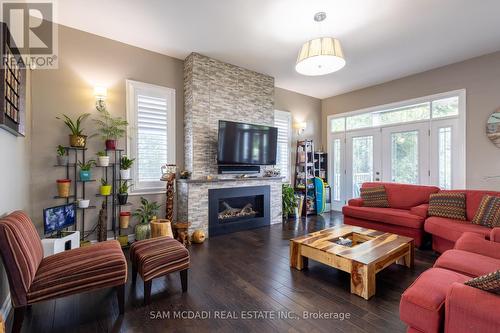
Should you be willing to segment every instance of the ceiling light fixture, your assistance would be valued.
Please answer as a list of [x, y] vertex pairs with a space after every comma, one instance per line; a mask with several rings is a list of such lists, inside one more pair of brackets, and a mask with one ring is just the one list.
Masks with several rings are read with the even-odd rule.
[[[299, 53], [296, 64], [295, 69], [299, 74], [310, 76], [317, 76], [329, 74], [337, 71], [344, 67], [346, 62], [345, 61], [339, 40], [331, 37], [322, 37], [310, 40], [303, 45]], [[326, 12], [319, 12], [314, 15], [314, 20], [319, 23], [326, 19]]]

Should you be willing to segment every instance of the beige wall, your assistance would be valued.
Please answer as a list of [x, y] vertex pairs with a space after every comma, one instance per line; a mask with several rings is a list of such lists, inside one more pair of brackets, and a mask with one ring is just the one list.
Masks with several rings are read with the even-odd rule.
[[322, 142], [326, 148], [327, 138], [327, 116], [331, 115], [404, 100], [464, 88], [466, 89], [467, 109], [466, 130], [466, 168], [467, 175], [466, 184], [467, 188], [488, 189], [498, 190], [500, 186], [500, 180], [485, 180], [484, 176], [500, 175], [500, 150], [493, 145], [486, 136], [485, 132], [486, 122], [490, 114], [500, 107], [500, 52], [498, 52], [465, 61], [378, 85], [329, 98], [322, 101]]
[[[30, 213], [30, 151], [31, 133], [30, 124], [31, 120], [30, 79], [30, 72], [27, 70], [26, 103], [26, 133], [25, 137], [17, 137], [0, 128], [0, 152], [1, 156], [0, 171], [0, 217], [15, 210], [23, 210]], [[9, 291], [8, 281], [4, 269], [2, 262], [0, 260], [0, 309], [4, 304], [5, 299]]]
[[297, 140], [306, 138], [315, 140], [314, 141], [316, 151], [322, 149], [321, 136], [321, 100], [316, 98], [275, 87], [275, 109], [278, 110], [291, 112], [292, 116], [292, 124], [298, 122], [306, 122], [307, 124], [306, 130], [299, 137], [297, 130], [293, 128], [291, 146], [291, 173], [292, 171], [291, 180], [293, 181], [295, 158], [295, 150]]
[[[33, 215], [34, 221], [41, 230], [42, 208], [64, 203], [51, 198], [56, 194], [55, 180], [65, 176], [64, 168], [53, 168], [56, 160], [55, 148], [59, 144], [68, 145], [68, 130], [62, 122], [54, 117], [64, 113], [72, 117], [87, 112], [96, 114], [93, 87], [97, 85], [108, 87], [107, 107], [114, 116], [126, 117], [125, 79], [130, 79], [172, 88], [176, 90], [176, 110], [177, 136], [176, 154], [177, 166], [183, 168], [183, 61], [63, 26], [59, 26], [59, 70], [35, 70], [32, 75], [33, 95], [33, 110], [32, 179]], [[101, 137], [94, 137], [89, 141], [87, 158], [96, 158], [95, 153], [105, 147]], [[98, 190], [98, 183], [88, 183], [87, 197], [100, 206], [101, 200], [95, 197]], [[98, 209], [87, 211], [89, 215], [86, 219], [87, 231], [95, 223]], [[93, 121], [88, 121], [85, 125], [87, 133], [95, 133]], [[101, 168], [93, 168], [94, 178], [100, 178], [102, 173]], [[153, 200], [163, 201], [165, 195], [152, 196]], [[134, 196], [130, 201], [137, 204], [139, 197]], [[126, 141], [122, 139], [119, 146], [124, 147]]]

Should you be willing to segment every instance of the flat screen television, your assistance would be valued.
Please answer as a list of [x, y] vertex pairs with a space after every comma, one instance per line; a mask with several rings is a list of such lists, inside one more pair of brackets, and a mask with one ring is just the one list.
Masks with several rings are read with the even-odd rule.
[[48, 234], [59, 231], [75, 224], [75, 217], [76, 217], [74, 204], [68, 204], [47, 208], [43, 210], [44, 220], [44, 233]]
[[277, 141], [278, 129], [274, 127], [219, 120], [217, 162], [221, 165], [276, 165]]

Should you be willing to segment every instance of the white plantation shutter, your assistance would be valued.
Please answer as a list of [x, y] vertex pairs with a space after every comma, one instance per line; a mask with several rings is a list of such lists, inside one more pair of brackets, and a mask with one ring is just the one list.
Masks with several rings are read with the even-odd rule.
[[136, 158], [132, 171], [133, 178], [132, 183], [134, 184], [132, 193], [137, 192], [148, 192], [164, 189], [164, 183], [160, 181], [161, 175], [161, 166], [165, 164], [175, 164], [175, 111], [174, 107], [175, 93], [173, 89], [127, 80], [127, 102], [130, 139], [129, 144], [129, 153], [132, 158]]
[[291, 134], [291, 122], [292, 120], [290, 112], [280, 111], [276, 110], [274, 116], [274, 127], [278, 127], [277, 154], [277, 167], [281, 169], [281, 174], [287, 182], [290, 180], [290, 156]]

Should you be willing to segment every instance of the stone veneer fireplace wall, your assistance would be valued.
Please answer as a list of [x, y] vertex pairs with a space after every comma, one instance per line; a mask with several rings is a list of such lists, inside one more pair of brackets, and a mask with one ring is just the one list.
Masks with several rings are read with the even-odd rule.
[[214, 181], [207, 181], [206, 176], [212, 176], [217, 177], [217, 165], [216, 161], [218, 130], [218, 120], [225, 120], [273, 126], [274, 120], [274, 78], [270, 76], [219, 61], [193, 52], [186, 59], [184, 65], [185, 129], [185, 168], [192, 173], [191, 180], [178, 180], [178, 219], [191, 222], [190, 232], [200, 228], [208, 234], [208, 189], [250, 186], [269, 185], [271, 190], [271, 214], [270, 219], [272, 223], [281, 223], [281, 179], [260, 178], [252, 179], [228, 179], [229, 175]]

